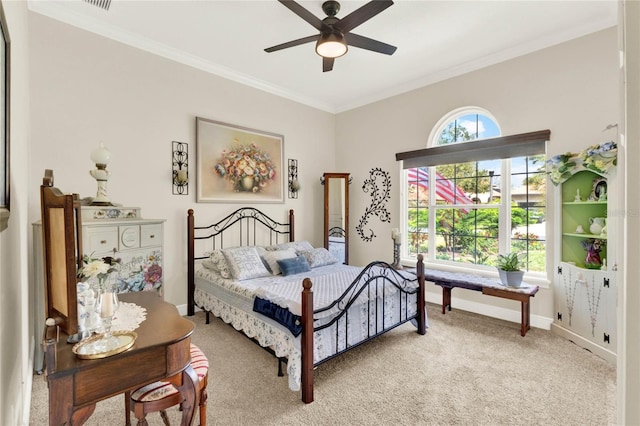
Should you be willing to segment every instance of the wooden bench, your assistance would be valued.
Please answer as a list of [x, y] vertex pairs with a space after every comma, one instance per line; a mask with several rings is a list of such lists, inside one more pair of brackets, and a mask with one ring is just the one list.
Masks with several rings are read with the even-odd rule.
[[451, 311], [451, 290], [454, 288], [462, 288], [476, 291], [480, 291], [484, 294], [507, 299], [516, 300], [521, 302], [521, 336], [525, 336], [526, 332], [530, 329], [530, 298], [534, 296], [540, 288], [536, 285], [531, 285], [523, 282], [521, 287], [508, 287], [503, 285], [498, 278], [493, 278], [461, 273], [425, 269], [424, 273], [425, 277], [425, 281], [429, 281], [441, 287], [443, 292], [442, 309], [442, 313], [445, 314], [447, 309]]

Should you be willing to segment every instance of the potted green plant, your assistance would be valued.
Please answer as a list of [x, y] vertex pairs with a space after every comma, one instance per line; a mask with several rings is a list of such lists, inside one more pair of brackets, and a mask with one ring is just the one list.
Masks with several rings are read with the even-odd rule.
[[505, 255], [499, 254], [497, 258], [497, 267], [500, 279], [503, 285], [514, 287], [520, 287], [523, 279], [524, 271], [520, 269], [521, 264], [518, 252], [511, 252]]

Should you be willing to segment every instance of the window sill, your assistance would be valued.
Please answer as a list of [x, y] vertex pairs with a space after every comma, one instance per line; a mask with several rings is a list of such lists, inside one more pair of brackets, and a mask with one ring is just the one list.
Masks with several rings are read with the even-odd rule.
[[[483, 267], [473, 268], [461, 266], [448, 265], [440, 263], [424, 260], [424, 265], [425, 269], [429, 269], [450, 272], [454, 272], [478, 275], [494, 278], [498, 278], [497, 270], [493, 267]], [[540, 274], [534, 274], [534, 275], [525, 273], [524, 279], [525, 283], [537, 285], [541, 288], [550, 288], [550, 282], [547, 278]], [[416, 264], [416, 261], [412, 259], [405, 259], [401, 262], [403, 266], [410, 268], [415, 268]]]
[[9, 210], [5, 208], [0, 208], [0, 232], [4, 231], [8, 226], [8, 222], [10, 214]]

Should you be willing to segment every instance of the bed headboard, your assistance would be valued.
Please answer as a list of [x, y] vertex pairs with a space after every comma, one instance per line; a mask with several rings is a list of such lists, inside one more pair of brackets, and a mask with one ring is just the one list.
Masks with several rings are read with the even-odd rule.
[[201, 226], [195, 226], [195, 220], [193, 208], [188, 210], [187, 223], [187, 230], [188, 242], [187, 246], [188, 264], [188, 315], [194, 315], [194, 305], [193, 300], [195, 288], [195, 260], [206, 258], [205, 252], [227, 247], [255, 245], [272, 245], [285, 242], [295, 242], [294, 209], [289, 210], [288, 223], [278, 222], [256, 208], [248, 207], [242, 207], [213, 224]]

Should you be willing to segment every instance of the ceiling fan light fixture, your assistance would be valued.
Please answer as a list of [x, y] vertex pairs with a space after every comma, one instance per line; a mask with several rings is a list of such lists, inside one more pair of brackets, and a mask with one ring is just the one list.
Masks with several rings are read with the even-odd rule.
[[316, 52], [319, 56], [327, 58], [336, 58], [342, 56], [347, 52], [348, 48], [344, 38], [343, 34], [337, 31], [334, 31], [322, 34], [318, 40], [316, 47]]

